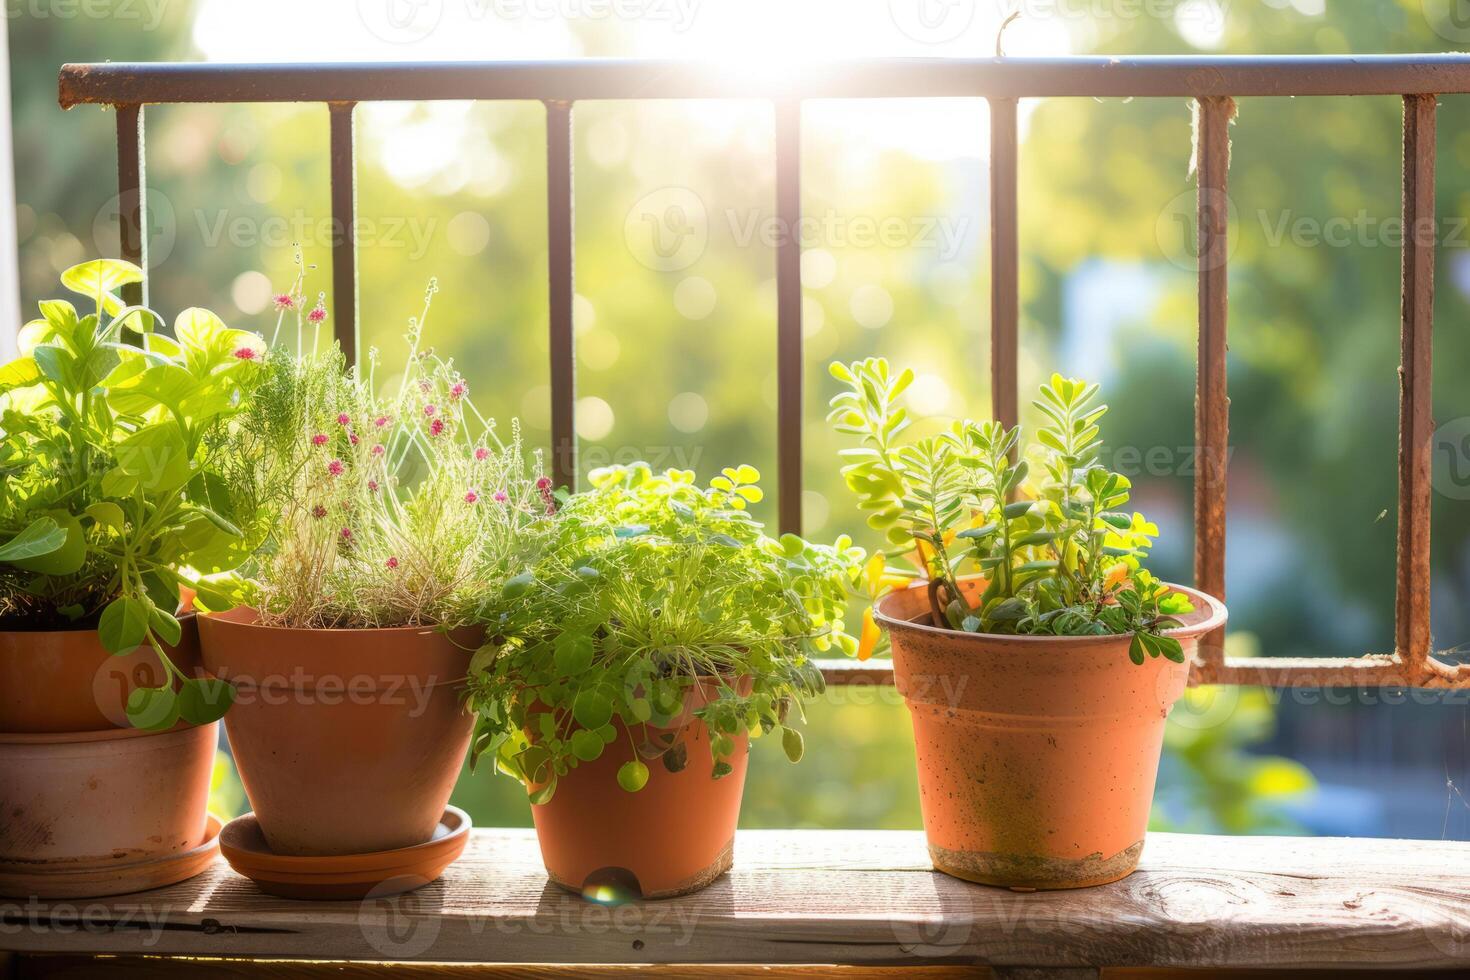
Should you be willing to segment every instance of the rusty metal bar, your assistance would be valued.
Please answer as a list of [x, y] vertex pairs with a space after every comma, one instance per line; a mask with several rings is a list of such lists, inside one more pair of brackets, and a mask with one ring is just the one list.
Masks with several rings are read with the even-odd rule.
[[784, 101], [776, 104], [776, 202], [779, 227], [786, 229], [777, 244], [778, 504], [778, 525], [782, 533], [800, 534], [802, 524], [802, 485], [803, 365], [801, 247], [798, 232], [801, 217], [800, 154], [801, 103]]
[[[1196, 409], [1196, 470], [1194, 478], [1195, 562], [1195, 587], [1225, 601], [1226, 501], [1229, 403], [1227, 381], [1227, 357], [1229, 220], [1228, 171], [1230, 152], [1228, 129], [1235, 107], [1229, 97], [1199, 100], [1196, 140], [1198, 239], [1198, 341]], [[1202, 637], [1196, 669], [1202, 682], [1220, 669], [1224, 659], [1224, 629]]]
[[946, 97], [1170, 97], [1390, 95], [1409, 93], [1470, 93], [1470, 55], [1453, 53], [1428, 55], [1171, 57], [1167, 56], [971, 59], [924, 58], [842, 60], [791, 64], [773, 72], [749, 73], [721, 71], [695, 60], [583, 59], [578, 61], [342, 63], [282, 65], [213, 63], [142, 64], [138, 63], [72, 64], [61, 68], [59, 95], [64, 109], [79, 104], [482, 100], [690, 99], [709, 98], [772, 99]]
[[1403, 174], [1403, 222], [1406, 236], [1402, 252], [1402, 299], [1396, 609], [1396, 652], [1411, 676], [1426, 670], [1431, 650], [1430, 596], [1431, 564], [1430, 558], [1431, 476], [1434, 425], [1431, 400], [1434, 267], [1437, 222], [1435, 215], [1436, 101], [1433, 95], [1408, 95], [1404, 100]]
[[127, 284], [122, 289], [122, 300], [129, 305], [146, 305], [148, 292], [147, 288], [146, 181], [146, 163], [143, 107], [137, 103], [116, 106], [118, 170], [118, 214], [121, 258], [144, 269], [144, 282]]
[[1017, 103], [1015, 99], [990, 99], [990, 119], [991, 297], [991, 397], [993, 417], [1009, 429], [1019, 423], [1018, 371], [1019, 268], [1018, 247], [1017, 166], [1018, 154]]
[[573, 309], [574, 305], [573, 117], [571, 102], [546, 101], [549, 310], [549, 331], [552, 444], [551, 475], [556, 486], [576, 490], [578, 470], [576, 435], [574, 429], [575, 369]]
[[358, 321], [359, 289], [356, 224], [357, 206], [355, 154], [355, 102], [342, 102], [329, 105], [330, 129], [329, 166], [333, 237], [332, 246], [333, 332], [349, 365], [356, 364], [359, 345]]

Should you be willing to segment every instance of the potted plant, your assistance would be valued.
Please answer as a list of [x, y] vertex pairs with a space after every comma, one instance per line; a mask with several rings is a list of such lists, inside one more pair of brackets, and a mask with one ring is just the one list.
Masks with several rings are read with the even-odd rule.
[[685, 894], [707, 885], [730, 867], [750, 737], [777, 737], [793, 763], [803, 754], [798, 729], [802, 700], [824, 689], [812, 656], [833, 647], [856, 650], [840, 619], [862, 555], [846, 538], [822, 547], [790, 535], [772, 540], [747, 509], [762, 497], [754, 467], [730, 468], [703, 487], [689, 471], [656, 473], [643, 463], [593, 471], [588, 492], [553, 497], [548, 483], [542, 483], [545, 507], [556, 512], [553, 532], [538, 542], [538, 557], [482, 608], [489, 641], [472, 662], [471, 700], [479, 715], [471, 760], [486, 757], [526, 785], [548, 875], [565, 888], [602, 895], [605, 889], [651, 898]]
[[1224, 625], [1226, 609], [1207, 594], [1158, 581], [1141, 565], [1158, 532], [1142, 515], [1121, 510], [1129, 499], [1130, 481], [1100, 463], [1098, 386], [1053, 375], [1033, 404], [1046, 420], [1029, 451], [1021, 453], [1019, 430], [992, 421], [955, 423], [934, 436], [899, 444], [911, 420], [899, 400], [914, 374], [892, 372], [885, 360], [870, 359], [830, 369], [847, 388], [833, 399], [830, 420], [838, 431], [861, 438], [842, 473], [874, 528], [894, 547], [912, 548], [921, 579], [909, 588], [873, 587], [881, 596], [859, 652], [870, 655], [879, 625], [891, 639], [896, 684], [910, 709], [916, 742], [923, 817], [934, 867], [964, 879], [1022, 889], [1072, 888], [1115, 881], [1135, 869], [1142, 850], [1167, 713], [1185, 688], [1190, 658], [1202, 637]]
[[341, 350], [318, 337], [326, 314], [320, 303], [306, 312], [299, 280], [277, 305], [297, 317], [297, 354], [272, 340], [256, 397], [237, 426], [233, 455], [251, 468], [247, 497], [260, 502], [255, 523], [265, 527], [264, 542], [236, 593], [240, 607], [217, 606], [201, 620], [204, 667], [236, 692], [225, 729], [264, 844], [277, 856], [363, 855], [421, 846], [436, 834], [464, 758], [473, 722], [462, 702], [463, 681], [481, 633], [470, 624], [482, 589], [500, 587], [520, 545], [522, 512], [500, 505], [507, 492], [520, 501], [536, 495], [517, 431], [501, 443], [492, 422], [482, 424], [453, 365], [421, 347], [424, 317], [410, 323], [407, 363], [391, 394], [380, 395], [375, 350], [365, 377], [345, 365]]
[[[62, 299], [40, 303], [41, 316], [20, 331], [21, 355], [0, 370], [0, 713], [0, 880], [41, 894], [81, 887], [83, 894], [105, 894], [120, 882], [178, 880], [189, 867], [170, 858], [197, 851], [210, 839], [206, 810], [219, 718], [229, 703], [217, 684], [194, 675], [199, 649], [193, 617], [180, 610], [181, 589], [210, 588], [197, 575], [230, 567], [244, 544], [225, 500], [224, 434], [255, 379], [258, 336], [229, 328], [206, 309], [180, 313], [171, 338], [155, 332], [159, 316], [143, 307], [125, 307], [115, 292], [142, 279], [142, 271], [127, 263], [99, 259], [64, 271], [62, 284], [92, 301], [84, 313]], [[143, 864], [151, 877], [133, 878]]]

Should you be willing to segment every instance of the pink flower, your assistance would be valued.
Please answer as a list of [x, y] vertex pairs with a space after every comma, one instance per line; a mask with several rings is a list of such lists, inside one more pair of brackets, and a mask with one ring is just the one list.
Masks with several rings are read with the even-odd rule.
[[461, 381], [455, 383], [451, 388], [449, 393], [451, 398], [457, 400], [467, 393], [467, 384]]
[[328, 436], [324, 434], [318, 433], [312, 437], [312, 444], [319, 447], [327, 444], [328, 440]]
[[346, 527], [343, 527], [340, 532], [340, 537], [345, 541], [349, 541], [353, 538], [353, 534], [350, 528]]
[[375, 480], [370, 480], [367, 485], [370, 492], [376, 492], [379, 488], [379, 483]]
[[444, 420], [435, 418], [430, 425], [430, 432], [431, 436], [437, 436], [443, 433], [445, 426]]
[[543, 494], [551, 488], [552, 482], [549, 477], [543, 476], [536, 481], [536, 488], [544, 493]]
[[275, 308], [279, 311], [289, 310], [294, 308], [294, 301], [291, 295], [287, 294], [279, 294], [274, 297], [274, 302]]
[[339, 425], [346, 426], [350, 424], [350, 418], [348, 414], [344, 413], [340, 413], [336, 420]]
[[374, 426], [380, 429], [386, 427], [389, 423], [389, 418], [386, 416], [378, 416], [374, 421]]
[[317, 519], [325, 518], [327, 510], [323, 505], [319, 504], [313, 507], [311, 512], [313, 517]]
[[423, 408], [423, 412], [426, 417], [432, 417], [436, 412], [436, 406], [432, 404], [426, 404]]
[[255, 361], [259, 356], [259, 352], [248, 346], [242, 346], [234, 351], [233, 355], [236, 359], [248, 361]]
[[358, 445], [360, 441], [359, 436], [355, 433], [350, 433], [349, 438], [350, 444], [354, 446]]
[[337, 459], [333, 459], [327, 466], [327, 470], [330, 475], [334, 477], [339, 476], [343, 473], [344, 467], [341, 461]]
[[380, 456], [384, 454], [386, 448], [381, 444], [375, 444], [370, 451], [372, 456]]
[[484, 447], [478, 447], [473, 454], [476, 461], [485, 461], [489, 456], [489, 450]]
[[496, 491], [493, 495], [493, 500], [499, 503], [504, 503], [508, 501], [508, 494], [504, 491]]
[[472, 490], [465, 494], [464, 499], [467, 504], [475, 504], [478, 500], [478, 494]]
[[308, 321], [314, 324], [319, 324], [323, 322], [327, 319], [327, 311], [323, 303], [320, 300], [307, 315]]
[[395, 557], [390, 556], [385, 562], [385, 566], [389, 569], [395, 569], [399, 567], [399, 560]]

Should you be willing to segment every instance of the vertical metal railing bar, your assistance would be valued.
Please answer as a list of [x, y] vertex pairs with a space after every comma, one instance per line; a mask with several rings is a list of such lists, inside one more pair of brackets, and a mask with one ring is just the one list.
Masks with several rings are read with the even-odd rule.
[[[1226, 472], [1228, 461], [1229, 401], [1227, 383], [1227, 358], [1229, 219], [1228, 174], [1230, 151], [1228, 129], [1235, 110], [1229, 97], [1199, 99], [1196, 141], [1198, 242], [1198, 342], [1196, 412], [1196, 470], [1194, 478], [1195, 554], [1195, 587], [1223, 601], [1225, 597], [1226, 502]], [[1210, 679], [1223, 667], [1223, 629], [1203, 638], [1200, 647], [1200, 679]]]
[[781, 532], [799, 534], [802, 527], [803, 344], [802, 321], [801, 244], [798, 232], [801, 217], [800, 154], [801, 102], [784, 100], [775, 105], [776, 202], [778, 225], [783, 231], [777, 246], [777, 360], [778, 394], [777, 417], [778, 441], [778, 524]]
[[116, 114], [118, 168], [118, 214], [121, 258], [138, 266], [144, 271], [144, 281], [123, 286], [122, 299], [127, 305], [146, 305], [147, 298], [146, 169], [145, 138], [144, 134], [145, 116], [143, 106], [138, 103], [115, 106]]
[[1434, 426], [1431, 395], [1434, 270], [1436, 235], [1435, 198], [1436, 96], [1413, 94], [1404, 96], [1403, 175], [1403, 222], [1406, 233], [1402, 254], [1402, 313], [1401, 336], [1399, 477], [1396, 602], [1396, 651], [1412, 677], [1427, 669], [1432, 644], [1430, 614], [1430, 527], [1432, 494], [1431, 475]]
[[547, 210], [549, 305], [549, 342], [552, 443], [551, 476], [556, 486], [576, 490], [578, 476], [578, 465], [574, 415], [575, 409], [575, 345], [573, 316], [575, 283], [574, 250], [573, 103], [549, 100], [544, 103], [546, 108], [547, 156]]
[[355, 150], [355, 102], [341, 102], [328, 104], [330, 122], [329, 171], [333, 237], [332, 243], [333, 331], [348, 364], [356, 364], [359, 350], [359, 285], [357, 243], [357, 196]]
[[1018, 248], [1018, 156], [1017, 99], [996, 98], [988, 100], [990, 120], [991, 299], [991, 397], [993, 417], [1007, 427], [1014, 427], [1019, 421], [1018, 372], [1019, 269]]

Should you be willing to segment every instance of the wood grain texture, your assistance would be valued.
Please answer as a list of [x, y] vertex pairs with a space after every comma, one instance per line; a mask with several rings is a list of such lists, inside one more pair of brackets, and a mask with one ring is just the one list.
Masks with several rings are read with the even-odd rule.
[[12, 951], [503, 963], [703, 963], [998, 966], [1333, 967], [1470, 968], [1470, 843], [1151, 835], [1138, 873], [1111, 886], [1070, 892], [1018, 894], [962, 882], [930, 871], [922, 835], [915, 832], [835, 831], [748, 831], [737, 836], [735, 871], [702, 893], [676, 900], [609, 907], [590, 904], [548, 883], [530, 830], [477, 831], [465, 856], [439, 881], [411, 894], [359, 903], [305, 903], [269, 898], [221, 864], [201, 877], [168, 889], [92, 902], [52, 903], [0, 900], [0, 949]]

